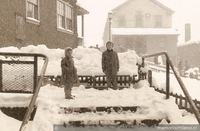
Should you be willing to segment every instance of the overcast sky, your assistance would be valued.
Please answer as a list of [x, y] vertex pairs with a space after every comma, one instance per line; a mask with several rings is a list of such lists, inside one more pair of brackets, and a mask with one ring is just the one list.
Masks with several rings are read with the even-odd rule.
[[117, 6], [126, 1], [127, 0], [78, 0], [78, 3], [81, 3], [79, 4], [89, 12], [90, 13], [84, 16], [85, 18], [85, 44], [88, 45], [93, 45], [95, 46], [96, 44], [101, 45], [102, 43], [102, 38], [105, 24], [108, 12]]
[[[126, 1], [127, 0], [78, 0], [78, 2], [80, 5], [82, 7], [88, 11], [89, 11], [89, 14], [85, 15], [85, 37], [84, 35], [85, 41], [85, 45], [88, 46], [92, 45], [94, 46], [97, 44], [101, 46], [103, 43], [102, 38], [105, 24], [108, 12], [119, 5]], [[186, 17], [185, 21], [187, 22], [188, 17], [195, 21], [197, 17], [197, 12], [199, 11], [198, 15], [199, 14], [200, 16], [200, 0], [158, 0], [176, 12], [177, 13], [173, 15], [173, 28], [179, 28], [180, 24], [180, 18], [187, 15], [190, 12], [194, 12], [193, 14], [195, 15]], [[200, 25], [199, 22], [198, 25]], [[199, 9], [198, 11], [196, 10]], [[179, 13], [181, 12], [182, 14]], [[184, 5], [184, 9], [183, 7]]]

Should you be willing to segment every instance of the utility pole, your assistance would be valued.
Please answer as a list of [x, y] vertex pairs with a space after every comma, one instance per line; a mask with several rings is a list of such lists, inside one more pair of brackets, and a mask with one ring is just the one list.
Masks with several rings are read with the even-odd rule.
[[112, 13], [111, 10], [108, 14], [109, 24], [109, 41], [112, 41], [112, 34], [111, 30], [112, 26]]

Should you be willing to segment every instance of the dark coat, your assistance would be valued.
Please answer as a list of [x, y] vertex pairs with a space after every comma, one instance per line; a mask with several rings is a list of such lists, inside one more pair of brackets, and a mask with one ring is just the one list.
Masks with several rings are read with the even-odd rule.
[[77, 74], [77, 69], [75, 68], [73, 59], [70, 57], [64, 57], [61, 61], [61, 68], [62, 72], [61, 79], [61, 84], [65, 85], [66, 84], [71, 84], [75, 83], [78, 77]]
[[115, 51], [111, 50], [106, 50], [106, 51], [102, 53], [102, 69], [106, 75], [117, 75], [117, 73], [119, 70], [119, 62], [118, 55]]

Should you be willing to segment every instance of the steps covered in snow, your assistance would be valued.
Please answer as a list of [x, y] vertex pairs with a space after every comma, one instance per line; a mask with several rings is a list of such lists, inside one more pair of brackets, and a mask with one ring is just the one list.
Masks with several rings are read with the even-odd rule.
[[92, 121], [90, 120], [86, 121], [88, 120], [78, 121], [69, 121], [68, 123], [64, 123], [63, 126], [73, 126], [77, 127], [92, 126], [109, 126], [113, 127], [122, 126], [129, 128], [132, 126], [137, 125], [142, 125], [150, 127], [155, 126], [157, 126], [161, 121], [162, 120], [150, 119], [141, 120], [139, 121], [135, 119], [131, 120], [122, 120], [118, 119], [120, 120], [102, 120]]
[[159, 118], [142, 114], [139, 106], [123, 106], [125, 107], [119, 106], [110, 106], [106, 107], [61, 107], [61, 111], [59, 115], [61, 117], [66, 119], [63, 119], [63, 125], [66, 126], [73, 126], [77, 127], [86, 126], [119, 126], [123, 125], [123, 126], [127, 127], [135, 125], [139, 125], [154, 126], [159, 124], [162, 120], [162, 118]]
[[107, 107], [103, 106], [105, 107], [101, 106], [103, 107], [67, 107], [69, 108], [65, 107], [61, 107], [61, 110], [62, 108], [65, 112], [66, 113], [78, 112], [79, 113], [94, 112], [105, 112], [109, 113], [115, 111], [115, 112], [128, 111], [134, 112], [136, 111], [138, 107], [136, 106], [128, 106], [124, 107], [118, 106], [109, 106]]

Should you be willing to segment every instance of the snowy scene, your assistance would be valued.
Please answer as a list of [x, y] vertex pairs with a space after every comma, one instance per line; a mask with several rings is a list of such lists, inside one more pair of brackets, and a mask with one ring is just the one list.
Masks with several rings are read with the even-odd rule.
[[0, 10], [0, 85], [0, 130], [5, 131], [141, 131], [154, 131], [159, 130], [166, 131], [170, 130], [199, 131], [200, 117], [200, 97], [199, 93], [200, 81], [200, 63], [199, 59], [200, 55], [200, 0], [194, 0], [86, 0], [28, 0], [24, 1], [1, 1]]
[[[103, 120], [107, 120], [107, 124], [112, 124], [112, 120], [118, 119], [123, 121], [123, 119], [132, 121], [135, 119], [138, 124], [144, 119], [152, 119], [161, 120], [160, 124], [164, 124], [168, 123], [167, 120], [170, 120], [170, 124], [199, 124], [195, 118], [194, 114], [188, 113], [185, 109], [180, 110], [176, 104], [174, 98], [166, 99], [164, 94], [160, 94], [150, 87], [148, 81], [144, 80], [136, 84], [132, 85], [128, 88], [121, 90], [116, 90], [110, 89], [106, 90], [86, 89], [84, 85], [74, 86], [71, 93], [76, 97], [71, 100], [64, 99], [64, 89], [53, 85], [50, 82], [41, 87], [38, 97], [36, 101], [37, 111], [34, 118], [34, 121], [29, 121], [26, 130], [34, 131], [37, 130], [53, 130], [53, 124], [61, 124], [66, 123], [71, 120], [82, 120], [86, 122], [90, 120], [96, 121]], [[85, 75], [91, 75], [102, 74], [101, 63], [101, 52], [97, 49], [78, 47], [73, 50], [74, 61], [78, 71], [78, 74]], [[60, 49], [49, 49], [44, 45], [35, 46], [31, 45], [20, 49], [13, 47], [0, 48], [1, 52], [5, 51], [9, 52], [38, 53], [42, 52], [49, 57], [49, 63], [45, 75], [53, 75], [55, 76], [60, 75], [60, 61], [64, 54], [64, 50]], [[120, 67], [119, 74], [123, 74], [130, 75], [137, 74], [137, 68], [136, 63], [141, 62], [141, 58], [132, 50], [124, 53], [119, 53]], [[135, 106], [139, 108], [134, 113], [131, 111], [122, 111], [119, 113], [113, 111], [108, 116], [107, 112], [91, 113], [77, 113], [65, 114], [63, 108], [88, 107], [94, 108], [95, 107], [107, 107], [109, 106], [113, 107], [120, 106], [124, 107]], [[30, 101], [32, 95], [27, 94], [1, 93], [1, 98], [0, 107], [27, 107]], [[7, 116], [1, 112], [1, 123], [2, 129], [9, 131], [18, 130], [22, 122]], [[195, 90], [199, 87], [200, 81], [188, 78], [182, 78], [189, 92], [193, 99], [200, 99], [198, 94]], [[153, 81], [158, 88], [164, 88], [165, 82], [165, 73], [159, 72], [153, 72]], [[170, 91], [177, 93], [183, 94], [175, 78], [171, 75]], [[54, 55], [51, 54], [55, 51]]]

